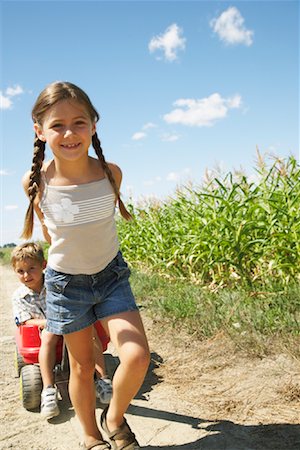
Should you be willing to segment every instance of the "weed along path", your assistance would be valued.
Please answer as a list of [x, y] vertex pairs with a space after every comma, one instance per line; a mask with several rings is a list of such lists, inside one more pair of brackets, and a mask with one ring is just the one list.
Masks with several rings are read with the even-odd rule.
[[[144, 450], [164, 449], [193, 450], [300, 450], [300, 363], [284, 352], [264, 359], [250, 358], [236, 351], [231, 343], [222, 335], [206, 342], [193, 342], [190, 337], [170, 331], [159, 322], [154, 322], [143, 312], [145, 324], [152, 354], [152, 362], [144, 384], [128, 410], [127, 418]], [[0, 406], [1, 422], [0, 449], [31, 450], [80, 450], [81, 429], [67, 394], [67, 380], [59, 379], [61, 415], [48, 422], [40, 418], [39, 412], [29, 412], [22, 407], [19, 396], [19, 380], [15, 377], [14, 358], [14, 325], [12, 318], [10, 297], [18, 282], [10, 268], [1, 266], [1, 402]], [[109, 347], [105, 358], [111, 373], [118, 363], [113, 349]], [[97, 404], [97, 418], [102, 413], [101, 405]]]

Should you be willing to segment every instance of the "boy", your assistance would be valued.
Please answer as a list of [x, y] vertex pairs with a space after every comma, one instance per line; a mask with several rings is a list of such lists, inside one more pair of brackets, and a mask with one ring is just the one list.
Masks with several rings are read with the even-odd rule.
[[[53, 370], [56, 358], [56, 347], [59, 337], [49, 332], [45, 329], [46, 325], [46, 306], [44, 280], [44, 270], [47, 264], [44, 255], [42, 247], [37, 243], [29, 242], [16, 247], [12, 252], [11, 261], [13, 267], [22, 285], [13, 293], [13, 313], [15, 322], [17, 326], [25, 324], [37, 325], [41, 331], [41, 345], [39, 353], [39, 361], [43, 385], [43, 390], [41, 396], [41, 415], [47, 419], [53, 418], [59, 414], [57, 388], [54, 384], [54, 374]], [[111, 382], [105, 374], [104, 368], [104, 360], [102, 352], [102, 345], [95, 330], [95, 349], [97, 376], [95, 383], [96, 385], [96, 395], [104, 403], [109, 403], [112, 393]]]

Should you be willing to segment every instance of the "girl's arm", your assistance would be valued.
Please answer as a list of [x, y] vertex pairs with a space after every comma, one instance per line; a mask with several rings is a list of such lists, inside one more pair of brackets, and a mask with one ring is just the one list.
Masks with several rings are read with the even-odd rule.
[[[48, 232], [48, 230], [44, 222], [44, 216], [39, 206], [40, 201], [41, 197], [41, 192], [39, 192], [34, 201], [34, 210], [38, 217], [41, 223], [42, 229], [43, 234], [46, 241], [50, 244], [51, 244], [51, 238]], [[27, 196], [28, 196], [28, 190], [30, 178], [30, 171], [26, 172], [22, 179], [22, 182], [24, 190]]]

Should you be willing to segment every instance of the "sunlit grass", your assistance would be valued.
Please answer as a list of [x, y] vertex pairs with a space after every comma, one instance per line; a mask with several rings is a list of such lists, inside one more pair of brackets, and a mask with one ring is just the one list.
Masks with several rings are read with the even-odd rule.
[[154, 320], [169, 325], [176, 333], [176, 329], [184, 329], [195, 339], [204, 339], [211, 338], [220, 333], [224, 333], [235, 341], [237, 346], [250, 353], [260, 355], [271, 353], [279, 348], [285, 347], [295, 356], [300, 358], [300, 284], [293, 284], [281, 292], [262, 292], [254, 294], [242, 288], [224, 288], [216, 293], [185, 281], [168, 280], [154, 273], [144, 273], [133, 269], [131, 280], [132, 285], [138, 304], [150, 314]]
[[138, 300], [147, 307], [153, 316], [176, 327], [183, 327], [198, 338], [209, 338], [220, 332], [230, 335], [239, 347], [258, 354], [263, 354], [281, 345], [288, 348], [294, 355], [300, 356], [300, 168], [295, 158], [291, 157], [286, 160], [274, 159], [269, 167], [258, 152], [256, 181], [250, 181], [241, 173], [229, 173], [215, 177], [210, 176], [202, 186], [187, 186], [177, 190], [173, 197], [164, 202], [154, 201], [137, 206], [129, 205], [135, 218], [130, 224], [119, 220], [118, 225], [122, 251], [133, 268], [133, 284]]
[[139, 206], [130, 206], [135, 219], [131, 222], [117, 221], [122, 250], [133, 266], [145, 265], [165, 276], [188, 280], [215, 289], [233, 286], [244, 286], [253, 290], [264, 288], [281, 289], [292, 281], [300, 281], [300, 168], [295, 158], [291, 157], [285, 161], [276, 159], [269, 168], [260, 158], [256, 169], [257, 175], [256, 181], [249, 181], [245, 175], [228, 173], [217, 178], [210, 178], [200, 187], [187, 186], [177, 190], [173, 197], [164, 202], [152, 201]]

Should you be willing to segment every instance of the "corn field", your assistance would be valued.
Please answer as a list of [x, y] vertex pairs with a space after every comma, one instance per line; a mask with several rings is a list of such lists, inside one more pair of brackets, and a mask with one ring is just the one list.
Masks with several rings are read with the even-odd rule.
[[184, 279], [213, 289], [240, 285], [251, 289], [262, 288], [282, 288], [292, 282], [300, 282], [300, 165], [293, 156], [283, 160], [276, 158], [268, 165], [258, 152], [255, 181], [251, 181], [245, 174], [231, 172], [206, 179], [201, 186], [184, 186], [177, 190], [172, 197], [163, 202], [157, 201], [149, 201], [141, 205], [127, 204], [134, 217], [133, 221], [118, 220], [118, 229], [122, 251], [129, 262], [136, 267], [145, 266], [156, 272], [171, 278]]

